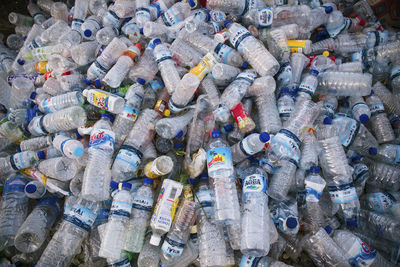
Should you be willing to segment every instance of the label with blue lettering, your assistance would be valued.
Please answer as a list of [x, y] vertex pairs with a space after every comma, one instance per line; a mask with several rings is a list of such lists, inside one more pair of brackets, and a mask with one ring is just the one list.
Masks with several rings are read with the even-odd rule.
[[136, 170], [138, 167], [141, 161], [143, 155], [142, 154], [140, 151], [131, 146], [125, 145], [123, 145], [119, 151], [117, 156], [116, 159], [124, 162], [127, 163], [133, 167], [133, 170]]
[[172, 59], [172, 55], [169, 49], [162, 49], [154, 53], [154, 57], [156, 60], [157, 64], [158, 64], [165, 60]]
[[229, 147], [218, 147], [210, 149], [207, 153], [207, 162], [208, 172], [209, 174], [215, 171], [217, 171], [221, 169], [233, 169], [233, 166], [231, 152]]
[[359, 267], [367, 267], [371, 265], [374, 261], [376, 257], [377, 253], [374, 249], [370, 248], [367, 244], [358, 239], [356, 243], [354, 243], [352, 247], [347, 251], [347, 254], [351, 255], [351, 256], [348, 261], [352, 266]]
[[355, 187], [354, 188], [353, 181], [349, 183], [338, 185], [332, 184], [328, 185], [328, 189], [331, 199], [333, 203], [341, 204], [350, 202], [357, 199], [358, 198]]
[[153, 203], [153, 198], [151, 197], [140, 195], [135, 195], [133, 200], [133, 204], [132, 205], [134, 209], [142, 210], [151, 212], [152, 211]]
[[100, 149], [103, 150], [108, 151], [112, 151], [114, 150], [115, 136], [114, 132], [110, 130], [100, 129], [93, 129], [90, 136], [89, 147], [90, 148]]
[[259, 192], [266, 193], [267, 191], [267, 178], [259, 174], [253, 174], [248, 176], [243, 180], [243, 188], [242, 192], [244, 196], [248, 193], [254, 193]]
[[110, 211], [109, 216], [113, 218], [118, 218], [124, 220], [126, 220], [130, 218], [132, 206], [132, 203], [124, 201], [120, 201], [114, 200], [112, 203], [112, 205]]
[[385, 113], [385, 111], [383, 103], [379, 103], [369, 106], [370, 108], [371, 113], [371, 117], [376, 116], [376, 115]]
[[7, 180], [4, 185], [3, 191], [3, 195], [13, 192], [24, 192], [24, 189], [27, 183], [28, 183], [28, 179], [25, 178], [21, 176], [16, 176], [8, 179]]
[[164, 241], [163, 245], [162, 245], [161, 249], [163, 252], [168, 254], [174, 257], [179, 257], [181, 256], [185, 246], [185, 244], [183, 243], [172, 239], [167, 236]]
[[246, 38], [252, 35], [250, 33], [245, 27], [241, 26], [235, 26], [237, 25], [233, 26], [232, 27], [232, 33], [229, 38], [230, 42], [234, 47], [236, 49], [241, 53], [244, 52], [242, 48], [239, 48], [240, 43]]
[[306, 179], [305, 181], [306, 195], [306, 201], [309, 202], [319, 202], [320, 199], [324, 188], [326, 184], [325, 182], [321, 184]]
[[64, 221], [67, 221], [84, 230], [88, 232], [89, 232], [96, 219], [97, 215], [95, 213], [88, 209], [84, 207], [77, 204], [75, 204], [68, 213], [64, 213]]

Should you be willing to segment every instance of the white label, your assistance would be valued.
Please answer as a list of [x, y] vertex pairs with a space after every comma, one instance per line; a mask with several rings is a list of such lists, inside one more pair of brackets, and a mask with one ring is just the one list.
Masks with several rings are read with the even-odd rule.
[[302, 81], [300, 85], [298, 90], [300, 91], [298, 92], [303, 92], [309, 94], [310, 96], [314, 96], [313, 95], [315, 91], [317, 86], [315, 85], [317, 84], [308, 83], [310, 82]]
[[[249, 144], [249, 138], [245, 138], [241, 141], [240, 145], [243, 150], [244, 150], [245, 154], [250, 156], [251, 155], [252, 155], [258, 152], [259, 151], [256, 151], [252, 149], [251, 148]], [[238, 119], [240, 118], [239, 116]]]
[[376, 257], [376, 250], [370, 248], [368, 245], [357, 238], [357, 240], [347, 252], [347, 254], [351, 255], [350, 259], [348, 260], [351, 264], [352, 266], [361, 267], [367, 267], [371, 265], [374, 261]]
[[125, 220], [130, 218], [132, 206], [132, 203], [124, 201], [118, 201], [114, 200], [111, 207], [109, 216], [115, 218], [119, 218]]
[[245, 178], [243, 181], [243, 194], [247, 193], [260, 192], [266, 193], [267, 189], [267, 181], [265, 177], [259, 174], [254, 174], [246, 177]]
[[259, 9], [256, 16], [259, 28], [260, 27], [267, 27], [271, 25], [272, 24], [273, 16], [272, 10], [268, 8], [262, 8], [264, 9]]
[[41, 119], [44, 116], [35, 116], [31, 121], [28, 128], [30, 130], [31, 134], [38, 136], [43, 136], [48, 134], [44, 132], [42, 127], [40, 123]]
[[153, 199], [154, 198], [141, 195], [135, 195], [134, 199], [133, 200], [133, 208], [141, 210], [150, 211], [150, 212], [152, 211], [153, 203]]
[[69, 208], [65, 214], [64, 212], [64, 221], [67, 221], [88, 232], [90, 231], [91, 227], [94, 223], [97, 216], [95, 213], [88, 209], [82, 206], [75, 204], [75, 206], [74, 204], [70, 210]]
[[313, 202], [318, 202], [320, 199], [324, 188], [326, 184], [326, 183], [321, 184], [310, 181], [309, 182], [306, 178], [305, 182], [306, 194], [306, 201]]
[[212, 202], [211, 191], [209, 190], [204, 190], [197, 192], [195, 195], [195, 201], [199, 203], [203, 208], [208, 207], [212, 207]]
[[154, 56], [156, 60], [157, 64], [158, 64], [163, 61], [165, 60], [172, 59], [172, 55], [170, 51], [171, 50], [166, 49], [162, 49], [154, 53]]
[[341, 142], [343, 146], [348, 147], [353, 141], [358, 132], [359, 126], [359, 122], [356, 121], [352, 119], [350, 119], [350, 123], [349, 123], [347, 128], [343, 135], [341, 137]]
[[374, 210], [380, 213], [385, 213], [389, 212], [390, 208], [393, 204], [395, 201], [395, 199], [390, 194], [386, 193], [379, 193], [381, 192], [377, 193], [368, 194], [368, 198], [367, 196], [368, 201], [372, 206]]
[[278, 110], [280, 117], [287, 118], [289, 118], [292, 112], [294, 111], [295, 107], [294, 105], [282, 105], [284, 106], [279, 105], [278, 108]]
[[135, 171], [137, 169], [141, 161], [141, 159], [137, 154], [132, 151], [125, 149], [121, 148], [118, 153], [116, 160], [120, 160], [127, 163], [133, 167]]
[[27, 168], [31, 166], [31, 160], [25, 156], [29, 155], [25, 152], [21, 152], [14, 155], [10, 158], [10, 161], [13, 163], [17, 170], [23, 169]]
[[369, 109], [367, 105], [364, 103], [361, 102], [359, 103], [354, 104], [352, 109], [353, 117], [355, 113], [356, 114], [359, 109]]
[[171, 26], [181, 21], [174, 13], [172, 8], [169, 9], [161, 15], [163, 21], [166, 26]]
[[257, 74], [254, 72], [250, 71], [247, 71], [240, 73], [236, 78], [235, 80], [240, 80], [242, 79], [247, 81], [251, 83], [253, 83], [255, 78], [257, 77]]
[[93, 129], [90, 136], [89, 147], [89, 148], [102, 149], [100, 150], [110, 151], [114, 151], [115, 136], [114, 132], [110, 130], [100, 129]]
[[241, 53], [243, 52], [242, 49], [239, 49], [239, 46], [242, 40], [246, 38], [251, 35], [247, 29], [244, 27], [235, 25], [231, 27], [232, 33], [229, 38], [231, 44]]
[[167, 236], [161, 248], [162, 251], [172, 256], [173, 257], [179, 257], [181, 256], [185, 246], [185, 244], [178, 241], [172, 239], [168, 237]]
[[341, 204], [350, 202], [357, 199], [358, 198], [355, 187], [354, 187], [352, 182], [349, 183], [340, 185], [328, 185], [328, 189], [331, 199], [333, 203]]
[[123, 110], [121, 114], [120, 115], [125, 118], [132, 121], [136, 121], [136, 120], [138, 116], [138, 110], [133, 107], [129, 106], [130, 105], [125, 105]]
[[373, 116], [383, 113], [385, 113], [384, 105], [382, 103], [378, 103], [370, 106], [371, 116]]

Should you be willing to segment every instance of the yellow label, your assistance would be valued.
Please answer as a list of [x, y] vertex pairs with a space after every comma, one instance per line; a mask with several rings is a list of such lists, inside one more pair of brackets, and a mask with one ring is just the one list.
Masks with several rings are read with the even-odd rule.
[[192, 187], [189, 185], [185, 185], [183, 188], [183, 194], [185, 199], [193, 201], [194, 200], [193, 196]]
[[144, 168], [144, 175], [149, 178], [154, 179], [158, 177], [159, 175], [151, 170], [152, 168], [153, 161], [152, 161], [148, 163], [147, 163]]
[[294, 53], [302, 53], [304, 50], [306, 44], [306, 40], [289, 40], [287, 41], [291, 52]]
[[171, 206], [171, 223], [174, 219], [175, 213], [176, 213], [176, 209], [178, 205], [179, 201], [179, 198], [176, 198]]
[[217, 62], [216, 58], [210, 53], [207, 53], [202, 59], [196, 67], [192, 68], [189, 72], [195, 75], [201, 80], [211, 71], [211, 69]]
[[109, 95], [103, 92], [98, 91], [94, 91], [89, 95], [90, 99], [88, 99], [88, 101], [93, 103], [96, 106], [100, 108], [105, 110], [109, 110]]

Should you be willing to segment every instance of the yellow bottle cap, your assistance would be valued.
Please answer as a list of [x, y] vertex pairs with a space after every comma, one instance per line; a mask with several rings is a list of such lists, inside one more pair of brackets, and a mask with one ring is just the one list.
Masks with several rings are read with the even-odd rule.
[[330, 53], [328, 51], [324, 51], [323, 54], [324, 56], [329, 57]]
[[164, 114], [165, 117], [169, 117], [171, 113], [169, 109], [166, 109], [163, 114]]

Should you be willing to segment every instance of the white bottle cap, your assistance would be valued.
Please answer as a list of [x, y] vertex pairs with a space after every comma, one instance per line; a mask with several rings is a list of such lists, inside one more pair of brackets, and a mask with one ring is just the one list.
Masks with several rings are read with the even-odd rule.
[[83, 95], [83, 96], [87, 97], [88, 93], [88, 89], [84, 89], [82, 93]]
[[160, 244], [161, 240], [161, 236], [153, 234], [151, 237], [150, 242], [151, 245], [158, 246]]

